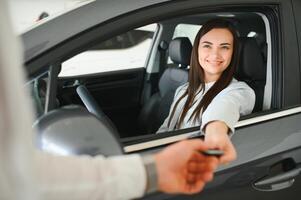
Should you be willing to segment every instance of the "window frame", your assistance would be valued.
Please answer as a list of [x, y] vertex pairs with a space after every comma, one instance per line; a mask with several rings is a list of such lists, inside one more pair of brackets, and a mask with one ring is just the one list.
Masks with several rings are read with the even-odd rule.
[[[264, 94], [264, 104], [263, 111], [258, 113], [252, 114], [245, 116], [235, 125], [235, 129], [237, 129], [251, 125], [256, 124], [283, 117], [296, 114], [301, 112], [301, 107], [290, 108], [288, 109], [279, 107], [280, 101], [279, 96], [276, 91], [272, 91], [275, 87], [275, 71], [279, 75], [280, 66], [276, 64], [276, 68], [272, 69], [272, 63], [280, 63], [275, 61], [281, 51], [277, 51], [277, 43], [274, 41], [279, 37], [280, 31], [272, 32], [274, 33], [272, 36], [271, 32], [276, 29], [280, 30], [278, 26], [280, 24], [279, 20], [276, 16], [271, 13], [267, 14], [263, 12], [253, 11], [261, 16], [266, 28], [267, 55], [267, 62], [266, 83], [265, 91], [267, 87], [268, 92]], [[159, 134], [155, 136], [151, 135], [145, 135], [141, 137], [127, 138], [121, 139], [125, 145], [124, 149], [126, 153], [131, 153], [145, 150], [154, 148], [168, 144], [185, 139], [190, 138], [199, 138], [199, 126], [186, 129], [182, 129], [165, 133]], [[279, 104], [275, 104], [275, 97], [278, 96], [277, 100]], [[280, 56], [278, 60], [281, 60]]]
[[[274, 76], [280, 76], [280, 78], [282, 74], [280, 68], [281, 68], [280, 64], [282, 59], [280, 56], [276, 59], [277, 55], [281, 55], [281, 51], [279, 47], [280, 44], [275, 42], [275, 41], [279, 36], [280, 33], [278, 25], [279, 25], [279, 20], [275, 13], [267, 17], [272, 27], [276, 34], [276, 39], [272, 37], [272, 43], [275, 44], [272, 50], [272, 63], [276, 64], [275, 71], [277, 71], [276, 75], [273, 74], [273, 80], [275, 80]], [[272, 103], [276, 109], [281, 108], [282, 102], [282, 91], [281, 89], [277, 91], [273, 91], [272, 98]], [[265, 6], [253, 6], [255, 5], [249, 6], [239, 5], [236, 9], [241, 7], [248, 11], [253, 10], [259, 12]], [[128, 25], [126, 29], [122, 28], [115, 29], [111, 32], [110, 37], [112, 36], [112, 33], [117, 34], [129, 29], [130, 26], [132, 28], [137, 26], [137, 23], [132, 23]], [[63, 52], [61, 48], [66, 47], [67, 49], [72, 47], [76, 43], [79, 38], [75, 38], [72, 42], [73, 44], [67, 48], [68, 44], [69, 43], [61, 45], [58, 50], [55, 54], [59, 54]], [[120, 24], [120, 21], [116, 20], [118, 21], [110, 23], [100, 26], [106, 30], [108, 30], [110, 26], [116, 25], [116, 23]], [[81, 42], [85, 38], [100, 32], [96, 31], [91, 31], [86, 33], [85, 37], [81, 37]], [[80, 51], [77, 49], [64, 56], [58, 60], [62, 60], [66, 59], [76, 52]], [[194, 13], [198, 12], [209, 12], [204, 10], [203, 6], [202, 8], [194, 8]], [[105, 34], [100, 37], [96, 40], [103, 40], [109, 37]], [[33, 62], [30, 65], [37, 64], [42, 60], [38, 59]], [[52, 62], [54, 62], [58, 59], [54, 59], [56, 55], [52, 55]], [[232, 9], [229, 5], [222, 9]], [[149, 23], [154, 23], [153, 19], [146, 22]], [[222, 8], [213, 9], [215, 12]], [[270, 5], [264, 5], [267, 7], [273, 7]], [[275, 19], [275, 24], [271, 23]], [[171, 14], [166, 17], [174, 16]], [[265, 113], [261, 113], [261, 115], [265, 115]], [[244, 124], [245, 127], [249, 124]], [[276, 85], [281, 84], [280, 82]], [[40, 59], [44, 58], [42, 56]], [[281, 79], [276, 79], [283, 81]], [[276, 84], [275, 81], [272, 82]], [[259, 121], [255, 123], [260, 123]], [[272, 86], [275, 88], [275, 85]], [[272, 26], [276, 25], [276, 27]], [[132, 16], [129, 17], [132, 18]], [[142, 25], [144, 24], [139, 24]], [[169, 142], [170, 143], [173, 141]]]

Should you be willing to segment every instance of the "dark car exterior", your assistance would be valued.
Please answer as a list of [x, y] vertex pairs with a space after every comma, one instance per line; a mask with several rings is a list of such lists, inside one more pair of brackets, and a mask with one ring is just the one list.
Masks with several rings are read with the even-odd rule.
[[[42, 110], [46, 112], [70, 104], [82, 103], [73, 89], [79, 83], [84, 85], [89, 89], [99, 105], [118, 128], [125, 153], [151, 153], [157, 151], [170, 143], [190, 137], [198, 137], [195, 133], [198, 127], [157, 135], [140, 133], [136, 131], [135, 121], [143, 103], [152, 93], [152, 88], [155, 88], [160, 76], [160, 54], [157, 48], [161, 40], [171, 41], [177, 24], [200, 24], [208, 19], [215, 17], [227, 17], [235, 22], [243, 37], [251, 37], [250, 32], [260, 35], [255, 39], [261, 42], [266, 72], [263, 108], [259, 111], [243, 117], [238, 123], [232, 140], [238, 152], [238, 159], [231, 164], [221, 167], [216, 171], [215, 178], [205, 189], [202, 193], [191, 196], [172, 196], [159, 193], [149, 195], [144, 199], [266, 199], [299, 199], [301, 195], [300, 189], [301, 185], [300, 169], [301, 157], [301, 79], [300, 75], [301, 59], [301, 2], [297, 0], [250, 0], [246, 1], [238, 0], [217, 0], [213, 1], [185, 0], [164, 1], [160, 0], [142, 1], [137, 0], [121, 1], [95, 1], [48, 21], [22, 34], [25, 50], [25, 64], [30, 83], [42, 78], [47, 80], [44, 91]], [[73, 57], [92, 48], [96, 44], [104, 42], [142, 26], [153, 23], [158, 23], [158, 29], [154, 31], [144, 66], [116, 71], [65, 77], [58, 76], [64, 62]]]

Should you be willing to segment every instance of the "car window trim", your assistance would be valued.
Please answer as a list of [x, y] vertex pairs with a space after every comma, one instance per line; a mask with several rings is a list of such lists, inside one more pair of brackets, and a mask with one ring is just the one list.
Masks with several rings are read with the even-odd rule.
[[[151, 148], [157, 147], [168, 144], [176, 142], [182, 140], [190, 138], [194, 138], [199, 137], [199, 135], [200, 131], [193, 131], [186, 133], [177, 135], [154, 140], [140, 143], [126, 146], [124, 147], [124, 151], [127, 153], [132, 153], [138, 151], [145, 150]], [[276, 111], [276, 112], [251, 118], [242, 120], [238, 122], [235, 126], [235, 129], [238, 128], [256, 124], [288, 116], [301, 113], [301, 106], [297, 106], [299, 107], [296, 107], [280, 111]]]

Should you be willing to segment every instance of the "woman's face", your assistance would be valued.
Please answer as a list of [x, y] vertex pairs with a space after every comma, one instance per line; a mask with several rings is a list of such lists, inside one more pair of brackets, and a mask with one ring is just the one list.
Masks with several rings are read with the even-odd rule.
[[233, 52], [233, 36], [231, 32], [227, 29], [223, 28], [214, 28], [201, 37], [199, 44], [198, 51], [198, 59], [199, 63], [204, 70], [205, 80], [206, 83], [218, 80], [222, 73], [230, 64]]

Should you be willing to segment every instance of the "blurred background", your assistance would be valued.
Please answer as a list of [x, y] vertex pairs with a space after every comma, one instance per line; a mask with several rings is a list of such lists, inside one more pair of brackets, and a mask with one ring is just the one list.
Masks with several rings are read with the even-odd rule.
[[59, 14], [91, 1], [92, 0], [8, 0], [12, 20], [15, 31], [19, 34], [23, 32], [29, 28], [39, 23], [39, 18], [43, 18], [43, 20], [47, 20], [49, 18], [59, 15]]

